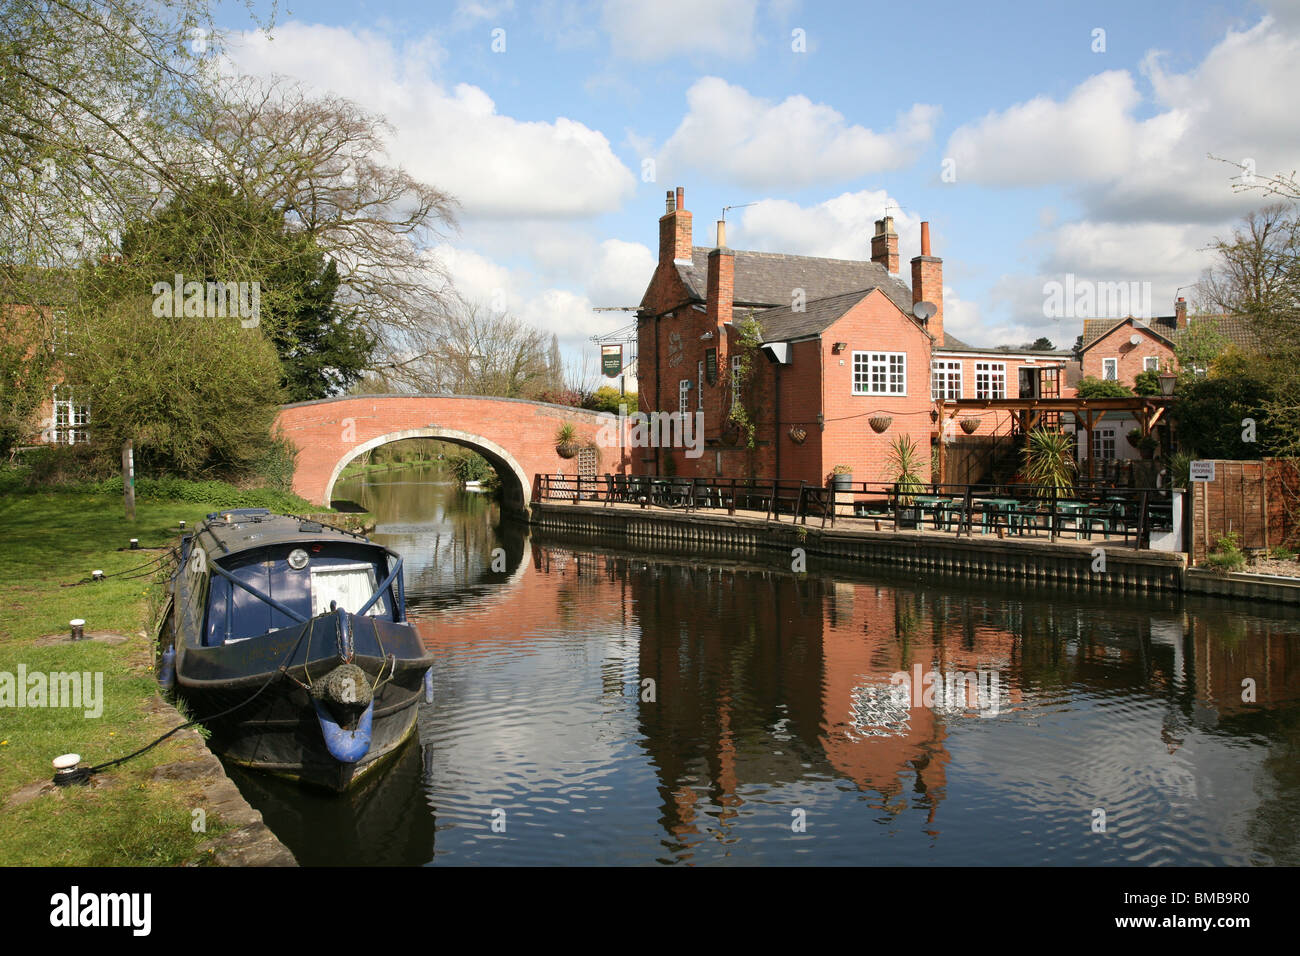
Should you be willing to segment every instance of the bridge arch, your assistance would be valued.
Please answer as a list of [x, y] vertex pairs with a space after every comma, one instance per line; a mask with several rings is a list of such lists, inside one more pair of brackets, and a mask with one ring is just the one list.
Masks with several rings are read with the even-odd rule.
[[511, 511], [526, 511], [531, 495], [535, 474], [576, 473], [576, 461], [562, 458], [556, 450], [556, 434], [562, 425], [573, 425], [576, 441], [598, 447], [601, 471], [630, 472], [631, 452], [616, 415], [525, 400], [484, 396], [409, 395], [363, 395], [282, 405], [273, 428], [297, 449], [293, 480], [293, 492], [314, 503], [327, 506], [344, 465], [364, 451], [407, 438], [431, 438], [461, 445], [482, 454], [502, 477], [504, 506]]
[[437, 439], [465, 447], [480, 454], [491, 463], [501, 479], [504, 505], [515, 510], [522, 510], [531, 499], [531, 477], [525, 473], [521, 465], [508, 451], [489, 439], [463, 431], [435, 426], [427, 426], [394, 432], [367, 440], [344, 454], [334, 467], [325, 490], [323, 504], [330, 506], [334, 487], [347, 464], [360, 455], [388, 443], [415, 438]]

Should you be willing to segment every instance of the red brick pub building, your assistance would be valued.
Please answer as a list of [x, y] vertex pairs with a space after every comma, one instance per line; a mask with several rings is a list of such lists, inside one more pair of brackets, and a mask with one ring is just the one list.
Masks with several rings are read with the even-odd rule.
[[[896, 436], [909, 435], [918, 446], [923, 480], [929, 479], [929, 457], [942, 429], [957, 427], [942, 417], [943, 400], [1068, 396], [1063, 370], [1070, 356], [1061, 353], [988, 350], [971, 347], [944, 332], [942, 260], [930, 254], [929, 223], [923, 223], [920, 254], [911, 259], [911, 287], [899, 275], [899, 242], [890, 216], [877, 221], [868, 262], [727, 249], [722, 222], [715, 248], [693, 246], [692, 219], [680, 187], [666, 196], [666, 212], [659, 220], [659, 261], [637, 312], [640, 411], [703, 413], [704, 453], [690, 457], [683, 448], [632, 448], [632, 467], [637, 474], [779, 478], [824, 485], [835, 466], [848, 466], [855, 481], [892, 481], [886, 458]], [[733, 387], [731, 371], [742, 353], [739, 325], [751, 316], [758, 323], [763, 347], [748, 360], [751, 374], [743, 395]], [[1010, 429], [1009, 412], [977, 412], [976, 436]], [[752, 449], [746, 435], [727, 425], [735, 402], [740, 402], [756, 427]]]

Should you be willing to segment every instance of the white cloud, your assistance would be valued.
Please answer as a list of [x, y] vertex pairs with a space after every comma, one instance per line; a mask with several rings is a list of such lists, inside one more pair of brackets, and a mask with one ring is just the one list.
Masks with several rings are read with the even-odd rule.
[[430, 67], [441, 59], [437, 43], [425, 37], [397, 49], [390, 40], [369, 32], [291, 22], [277, 28], [273, 41], [258, 33], [246, 33], [229, 54], [234, 68], [255, 75], [279, 74], [297, 78], [316, 90], [335, 92], [387, 117], [395, 130], [390, 146], [392, 157], [415, 176], [451, 193], [461, 202], [464, 217], [584, 217], [615, 210], [635, 191], [635, 178], [613, 153], [605, 135], [565, 116], [548, 121], [525, 121], [499, 114], [491, 97], [482, 88], [462, 83], [449, 90], [434, 80]]
[[681, 55], [709, 55], [730, 58], [743, 58], [752, 55], [756, 46], [755, 33], [756, 0], [715, 0], [705, 3], [694, 0], [606, 0], [600, 21], [608, 34], [614, 58], [638, 61], [654, 61]]
[[1074, 188], [1090, 215], [1111, 220], [1219, 223], [1261, 203], [1259, 193], [1234, 194], [1230, 180], [1238, 170], [1208, 158], [1208, 153], [1236, 162], [1251, 158], [1260, 174], [1295, 169], [1300, 155], [1292, 102], [1279, 91], [1300, 88], [1300, 34], [1266, 17], [1248, 31], [1229, 31], [1196, 68], [1182, 74], [1166, 72], [1163, 54], [1151, 50], [1139, 65], [1150, 91], [1144, 96], [1131, 72], [1117, 69], [1088, 78], [1062, 100], [1038, 97], [957, 128], [945, 150], [956, 162], [957, 181], [1010, 187], [1061, 184]]
[[752, 188], [795, 188], [822, 182], [839, 181], [905, 165], [913, 160], [917, 149], [930, 142], [939, 108], [918, 103], [898, 115], [894, 129], [882, 132], [851, 124], [832, 106], [816, 103], [801, 95], [792, 95], [779, 103], [753, 96], [743, 88], [712, 76], [699, 79], [687, 91], [688, 112], [659, 154], [660, 176], [680, 178], [687, 169], [698, 169]]
[[765, 199], [745, 209], [736, 222], [728, 224], [728, 244], [736, 248], [845, 259], [870, 259], [870, 244], [875, 221], [883, 216], [888, 206], [900, 238], [900, 254], [906, 271], [906, 262], [919, 252], [920, 217], [899, 208], [896, 200], [883, 190], [844, 193], [806, 208], [787, 200]]

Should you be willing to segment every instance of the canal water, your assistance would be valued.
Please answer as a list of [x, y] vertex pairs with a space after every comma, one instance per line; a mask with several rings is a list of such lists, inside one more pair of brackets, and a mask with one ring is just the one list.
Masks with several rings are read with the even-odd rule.
[[363, 503], [380, 519], [375, 538], [404, 554], [410, 617], [435, 655], [433, 704], [421, 707], [418, 738], [358, 793], [328, 797], [252, 773], [235, 774], [246, 795], [303, 864], [730, 864], [1023, 865], [1300, 864], [1300, 622], [1267, 604], [1172, 597], [1119, 596], [876, 573], [809, 560], [807, 573], [794, 574], [780, 554], [648, 553], [589, 538], [541, 538], [435, 470], [407, 469], [340, 483], [335, 495]]

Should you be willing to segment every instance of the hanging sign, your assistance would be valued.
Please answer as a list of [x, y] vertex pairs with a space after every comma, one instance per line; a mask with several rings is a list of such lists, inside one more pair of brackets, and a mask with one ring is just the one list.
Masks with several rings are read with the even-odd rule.
[[623, 366], [622, 354], [624, 349], [621, 345], [601, 345], [602, 372], [606, 377], [615, 378], [621, 374]]

